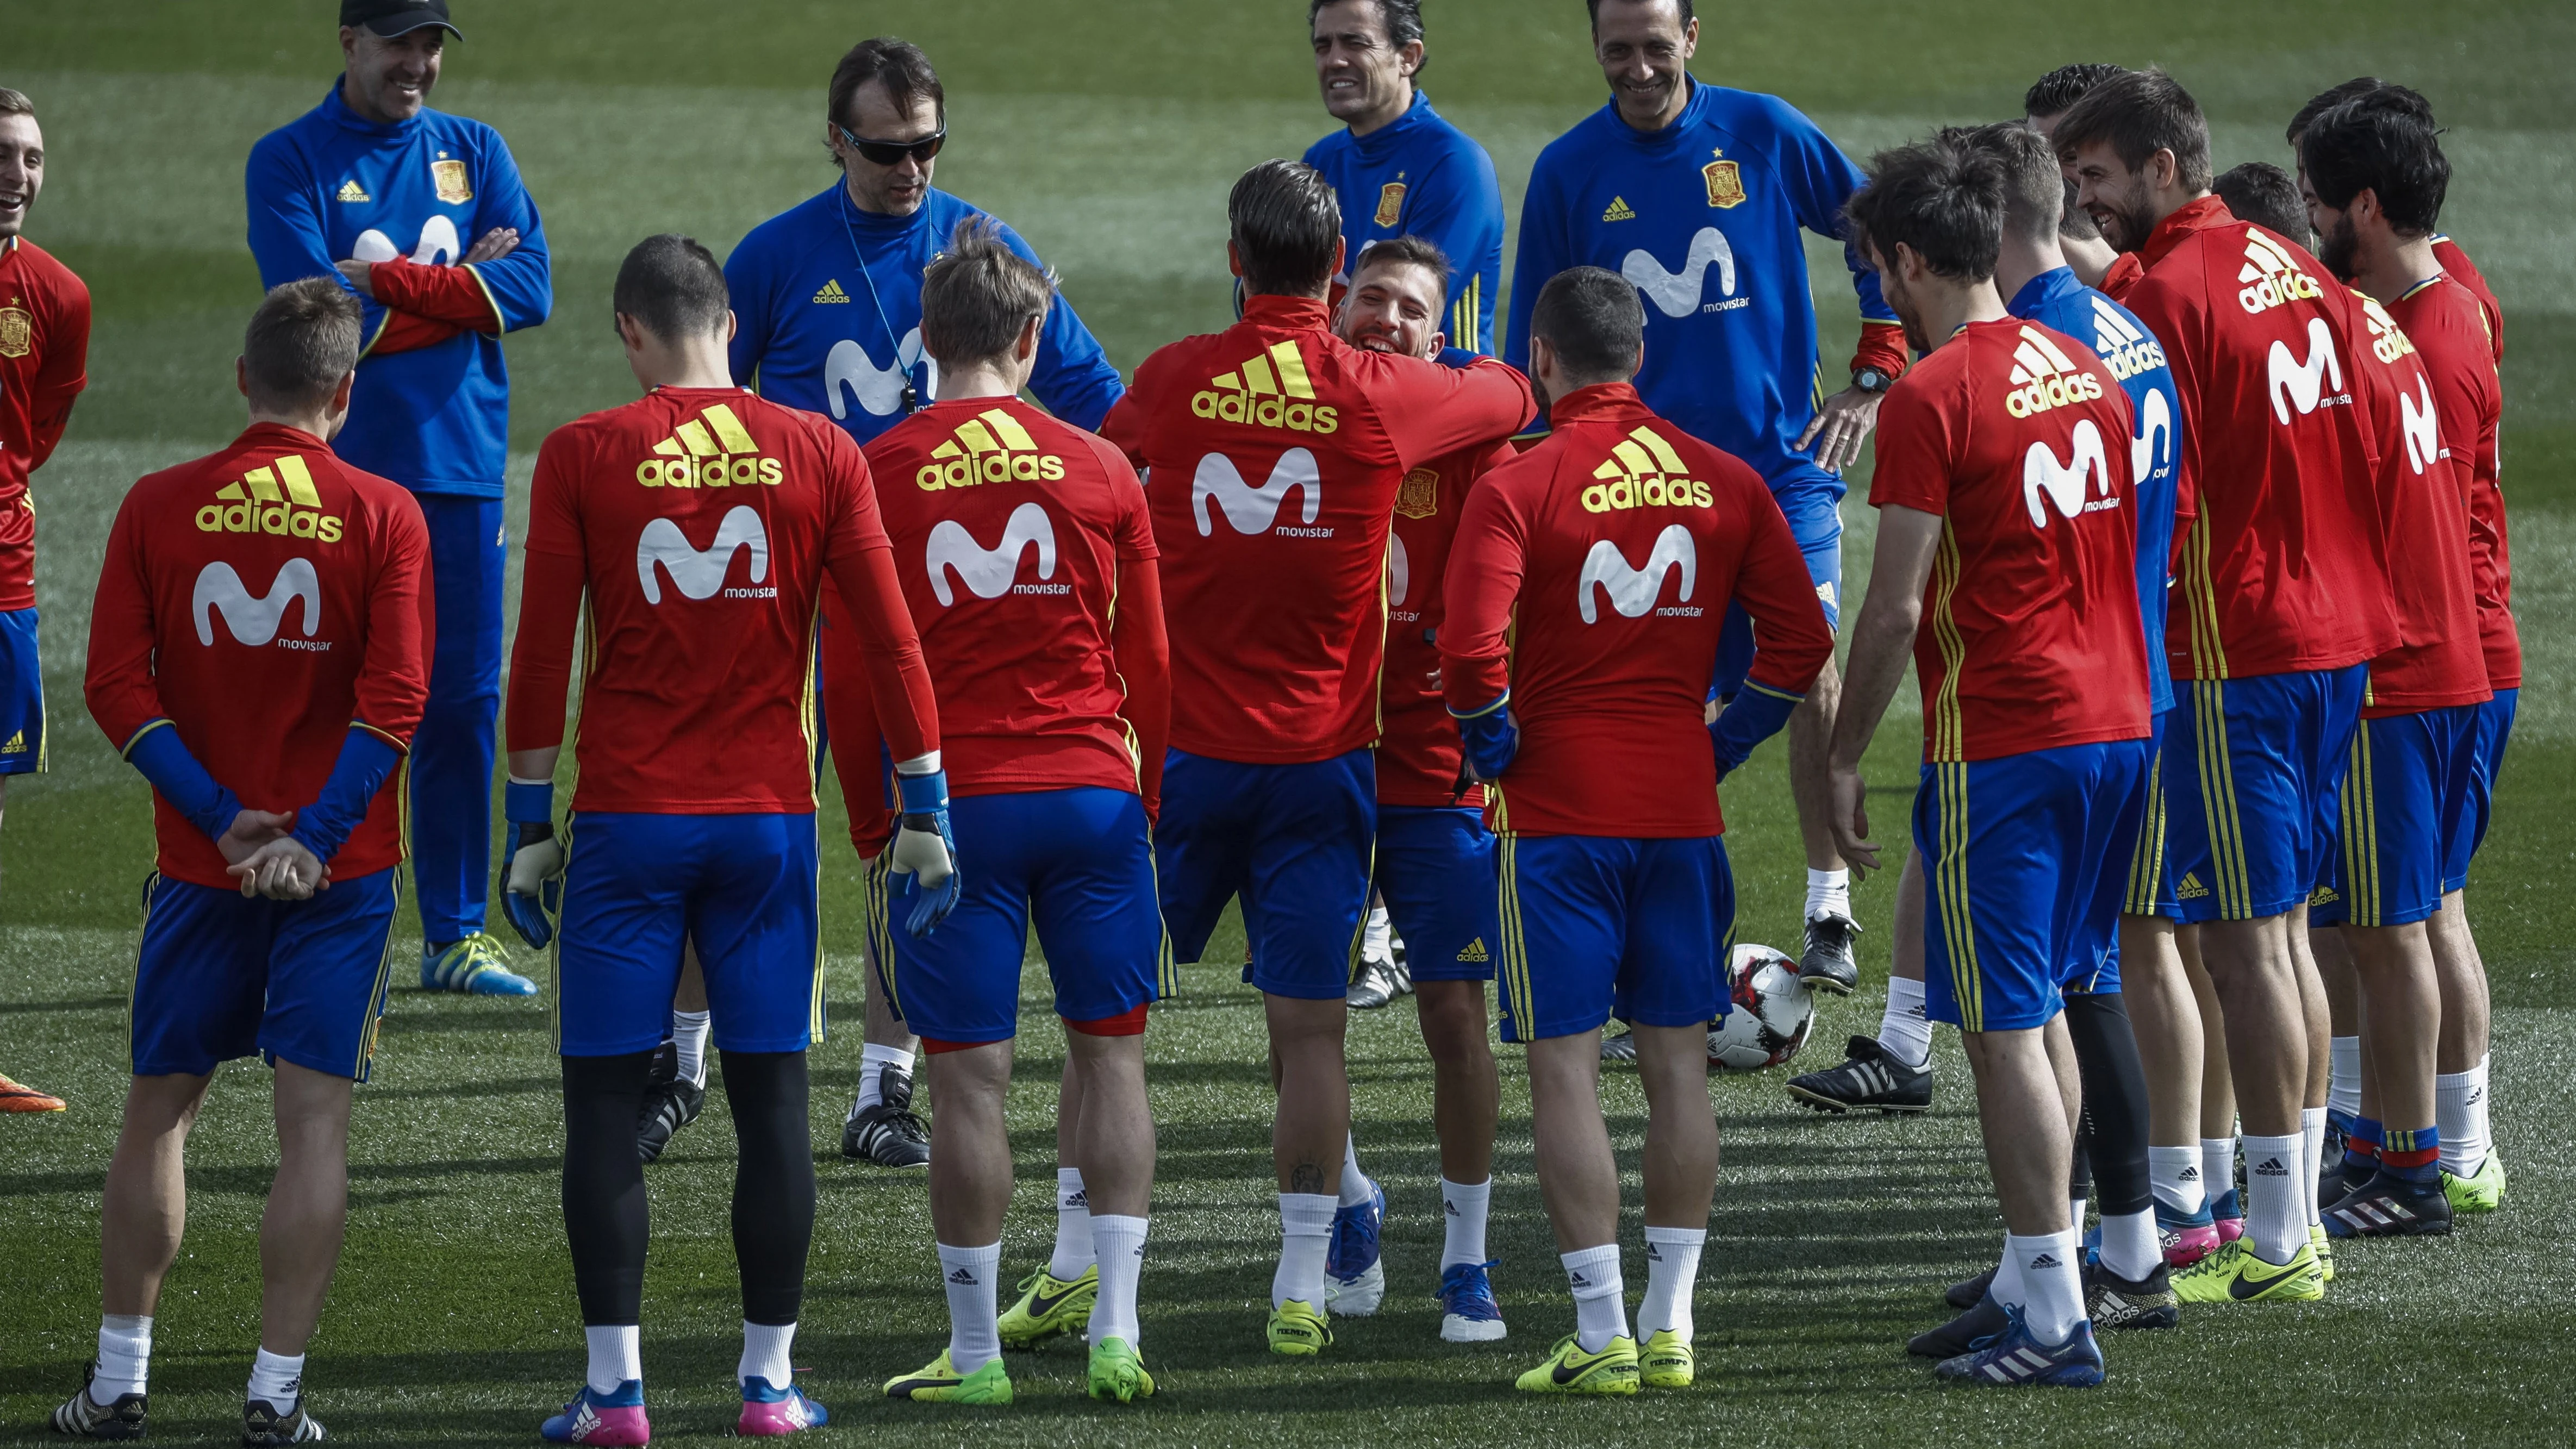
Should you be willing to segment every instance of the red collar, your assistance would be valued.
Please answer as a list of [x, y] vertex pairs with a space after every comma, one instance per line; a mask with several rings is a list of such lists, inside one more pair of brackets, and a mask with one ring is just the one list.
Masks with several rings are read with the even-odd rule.
[[1550, 412], [1551, 428], [1561, 428], [1573, 423], [1593, 421], [1617, 422], [1646, 417], [1651, 414], [1632, 383], [1621, 382], [1592, 385], [1578, 389], [1553, 402]]
[[1257, 294], [1246, 297], [1241, 320], [1248, 323], [1290, 330], [1330, 330], [1330, 314], [1326, 303], [1322, 299]]
[[2142, 263], [2151, 269], [2183, 242], [2190, 233], [2227, 224], [2235, 220], [2222, 199], [2212, 193], [2189, 203], [2169, 215], [2152, 230], [2140, 252]]

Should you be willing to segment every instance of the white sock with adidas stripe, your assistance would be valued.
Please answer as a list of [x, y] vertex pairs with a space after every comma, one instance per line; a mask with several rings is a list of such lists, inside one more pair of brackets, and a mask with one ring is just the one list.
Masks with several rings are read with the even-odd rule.
[[996, 1283], [1002, 1247], [998, 1241], [984, 1247], [956, 1248], [943, 1243], [936, 1247], [952, 1325], [949, 1353], [952, 1368], [961, 1375], [971, 1374], [1000, 1356]]
[[2041, 1345], [2059, 1345], [2085, 1316], [2079, 1265], [2080, 1241], [2078, 1231], [2071, 1229], [2057, 1233], [2031, 1236], [2007, 1235], [2007, 1252], [2019, 1270], [2017, 1289], [2022, 1294], [2025, 1321], [2034, 1339]]

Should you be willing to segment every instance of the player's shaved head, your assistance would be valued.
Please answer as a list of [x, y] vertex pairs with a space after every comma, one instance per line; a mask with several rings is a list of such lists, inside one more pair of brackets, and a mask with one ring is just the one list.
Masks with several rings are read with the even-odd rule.
[[1031, 321], [1045, 317], [1057, 292], [1051, 275], [1010, 248], [998, 221], [979, 215], [960, 221], [945, 250], [924, 269], [921, 291], [921, 330], [923, 347], [946, 368], [957, 369], [1009, 355]]
[[1228, 209], [1231, 231], [1247, 293], [1254, 295], [1321, 296], [1334, 273], [1342, 237], [1339, 202], [1329, 182], [1316, 170], [1300, 162], [1275, 159], [1261, 163], [1242, 175], [1231, 192]]
[[305, 278], [270, 289], [246, 328], [241, 356], [244, 387], [254, 412], [274, 416], [307, 414], [329, 402], [339, 385], [357, 366], [362, 340], [362, 308], [357, 298], [335, 276]]
[[2045, 242], [2058, 235], [2061, 212], [2066, 205], [2068, 184], [2052, 146], [2039, 132], [2020, 122], [2001, 122], [1980, 127], [1947, 129], [1941, 138], [1991, 158], [2001, 170], [2004, 188], [2003, 227], [2007, 235], [2033, 242]]
[[1857, 241], [1878, 256], [1884, 271], [1895, 263], [1899, 246], [1912, 249], [1935, 275], [1970, 282], [1992, 277], [2000, 249], [2007, 190], [2004, 165], [1993, 154], [1943, 135], [1876, 154], [1868, 168], [1869, 180], [1845, 207]]
[[692, 238], [675, 234], [650, 236], [631, 250], [622, 263], [613, 290], [613, 310], [666, 344], [724, 330], [729, 309], [729, 292], [722, 269], [708, 249]]
[[2246, 162], [2215, 179], [2213, 189], [2237, 219], [2253, 223], [2305, 248], [2314, 245], [2306, 207], [2295, 179], [2280, 167], [2261, 162]]
[[1565, 383], [1573, 388], [1630, 379], [1637, 369], [1647, 319], [1635, 285], [1619, 274], [1587, 265], [1562, 271], [1545, 284], [1534, 305], [1530, 326], [1533, 339], [1545, 341], [1554, 352]]
[[2095, 144], [2106, 145], [2131, 173], [2142, 173], [2158, 151], [2172, 153], [2178, 187], [2188, 194], [2208, 191], [2211, 177], [2209, 132], [2205, 116], [2194, 98], [2161, 68], [2152, 68], [2111, 78], [2088, 91], [2057, 122], [2050, 134], [2062, 161], [2071, 161], [2077, 151]]

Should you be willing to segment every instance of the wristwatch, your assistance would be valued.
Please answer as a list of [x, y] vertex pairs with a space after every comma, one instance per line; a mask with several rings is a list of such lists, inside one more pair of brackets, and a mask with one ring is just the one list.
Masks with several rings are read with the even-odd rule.
[[1893, 377], [1873, 367], [1864, 367], [1854, 372], [1852, 378], [1853, 386], [1861, 390], [1875, 394], [1885, 393], [1892, 385]]

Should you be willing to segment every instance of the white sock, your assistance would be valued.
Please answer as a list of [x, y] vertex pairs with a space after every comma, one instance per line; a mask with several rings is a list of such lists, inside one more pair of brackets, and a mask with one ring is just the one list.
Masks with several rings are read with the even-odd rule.
[[2318, 1199], [2318, 1177], [2322, 1156], [2328, 1108], [2303, 1108], [2301, 1115], [2302, 1163], [2299, 1175], [2305, 1224], [2321, 1225], [2321, 1209]]
[[588, 1356], [586, 1382], [592, 1390], [602, 1395], [613, 1394], [625, 1381], [640, 1380], [640, 1327], [636, 1325], [586, 1326], [585, 1334]]
[[2285, 1265], [2308, 1240], [2305, 1196], [2297, 1182], [2303, 1170], [2304, 1136], [2296, 1133], [2282, 1136], [2243, 1136], [2247, 1164], [2246, 1213], [2247, 1236], [2258, 1256], [2273, 1266]]
[[1087, 1196], [1079, 1169], [1060, 1166], [1057, 1170], [1057, 1228], [1048, 1273], [1060, 1281], [1069, 1282], [1080, 1278], [1096, 1261], [1092, 1219], [1088, 1209]]
[[2023, 1286], [2019, 1257], [2011, 1248], [2012, 1239], [2007, 1234], [2006, 1243], [1987, 1294], [2000, 1306], [2026, 1307], [2027, 1293]]
[[2032, 1236], [2007, 1235], [2007, 1249], [2018, 1265], [2025, 1320], [2033, 1337], [2042, 1345], [2060, 1344], [2085, 1316], [2079, 1266], [2080, 1234], [2071, 1229], [2060, 1233]]
[[938, 1243], [937, 1253], [952, 1324], [949, 1354], [952, 1367], [961, 1375], [971, 1374], [1000, 1356], [996, 1283], [1002, 1246], [997, 1242], [982, 1247], [958, 1248]]
[[2204, 1191], [2201, 1155], [2196, 1146], [2166, 1147], [2150, 1146], [2148, 1152], [2152, 1188], [2157, 1199], [2173, 1212], [2187, 1217], [2205, 1210], [2208, 1196]]
[[93, 1402], [105, 1406], [124, 1394], [146, 1392], [152, 1335], [152, 1315], [103, 1315], [97, 1341], [97, 1369], [89, 1389]]
[[1301, 1301], [1321, 1312], [1327, 1256], [1336, 1201], [1330, 1194], [1279, 1193], [1278, 1197], [1282, 1228], [1282, 1250], [1271, 1293], [1274, 1311], [1288, 1301]]
[[1472, 1185], [1457, 1184], [1444, 1178], [1440, 1182], [1445, 1224], [1444, 1248], [1440, 1266], [1443, 1270], [1460, 1264], [1483, 1265], [1486, 1261], [1486, 1231], [1492, 1187], [1491, 1179]]
[[1372, 1202], [1377, 1187], [1361, 1168], [1357, 1160], [1354, 1139], [1346, 1133], [1345, 1159], [1339, 1190], [1338, 1207], [1347, 1208]]
[[2161, 1248], [2152, 1208], [2121, 1215], [2104, 1214], [2101, 1221], [2101, 1260], [2104, 1266], [2119, 1277], [2133, 1282], [2147, 1278], [2161, 1260]]
[[1635, 1323], [1640, 1340], [1659, 1330], [1669, 1330], [1687, 1344], [1694, 1336], [1693, 1295], [1706, 1237], [1706, 1230], [1650, 1226], [1644, 1228], [1648, 1283]]
[[1370, 959], [1391, 959], [1392, 947], [1392, 935], [1391, 918], [1385, 906], [1381, 903], [1373, 906], [1368, 914], [1364, 928], [1363, 955]]
[[1807, 872], [1807, 890], [1804, 918], [1810, 921], [1829, 914], [1850, 918], [1849, 870], [1820, 871], [1810, 868]]
[[2087, 1199], [2082, 1197], [2071, 1197], [2069, 1204], [2069, 1220], [2080, 1235], [2083, 1230], [2086, 1220]]
[[1148, 1218], [1100, 1214], [1090, 1218], [1091, 1240], [1098, 1246], [1099, 1286], [1089, 1324], [1089, 1343], [1097, 1345], [1112, 1337], [1125, 1340], [1131, 1348], [1139, 1346], [1138, 1287], [1148, 1230]]
[[2349, 1118], [2360, 1116], [2360, 1038], [2356, 1036], [2332, 1037], [2330, 1041], [2331, 1067], [2328, 1108]]
[[2462, 1178], [2475, 1175], [2483, 1166], [2492, 1146], [2489, 1107], [2490, 1056], [2484, 1056], [2466, 1073], [2436, 1075], [2436, 1126], [2440, 1134], [2440, 1168]]
[[711, 1011], [688, 1012], [673, 1010], [671, 1032], [677, 1055], [677, 1076], [703, 1088], [707, 1083], [706, 1053], [711, 1029]]
[[1919, 1069], [1927, 1064], [1932, 1046], [1932, 1027], [1925, 1013], [1925, 985], [1921, 981], [1891, 977], [1888, 984], [1888, 996], [1877, 1038], [1890, 1055], [1909, 1067]]
[[1619, 1246], [1613, 1243], [1559, 1255], [1575, 1302], [1578, 1344], [1586, 1353], [1599, 1352], [1614, 1338], [1625, 1336], [1628, 1331]]
[[882, 1068], [891, 1066], [901, 1075], [908, 1077], [913, 1071], [914, 1053], [905, 1049], [869, 1043], [863, 1046], [862, 1068], [858, 1092], [852, 1113], [863, 1112], [880, 1105]]
[[301, 1395], [301, 1380], [305, 1359], [304, 1355], [284, 1356], [271, 1353], [263, 1347], [256, 1350], [253, 1369], [248, 1383], [247, 1398], [265, 1402], [281, 1415], [291, 1412]]
[[745, 1320], [743, 1324], [743, 1349], [737, 1372], [737, 1381], [747, 1381], [756, 1377], [764, 1380], [774, 1389], [784, 1389], [790, 1384], [793, 1374], [791, 1350], [796, 1330], [796, 1324], [762, 1325]]
[[2200, 1146], [2204, 1190], [2213, 1209], [2218, 1200], [2233, 1190], [2235, 1185], [2235, 1163], [2238, 1141], [2232, 1136], [2220, 1138], [2201, 1138]]

